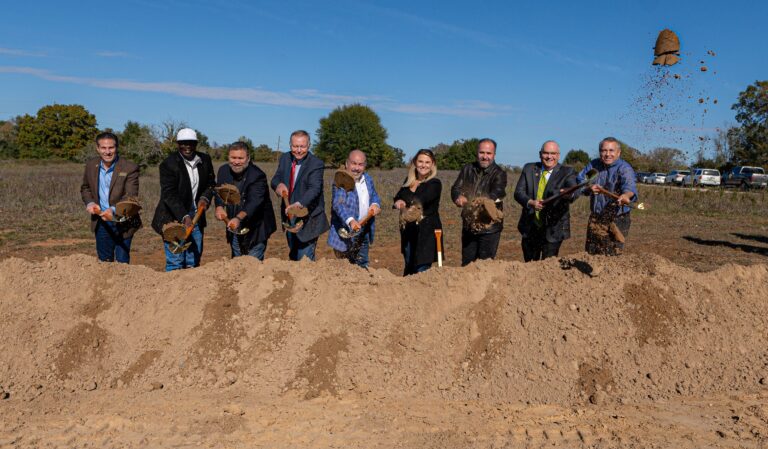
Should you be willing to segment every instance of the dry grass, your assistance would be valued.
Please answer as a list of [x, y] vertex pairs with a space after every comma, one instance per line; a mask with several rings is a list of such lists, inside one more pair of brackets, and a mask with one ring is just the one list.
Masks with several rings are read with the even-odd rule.
[[[71, 163], [31, 163], [1, 161], [0, 166], [0, 250], [6, 253], [15, 247], [46, 239], [92, 239], [79, 191], [84, 165]], [[649, 208], [644, 214], [650, 218], [656, 215], [688, 217], [694, 216], [727, 217], [742, 220], [768, 216], [768, 195], [765, 191], [744, 193], [732, 190], [717, 189], [697, 190], [640, 185], [640, 196]], [[371, 170], [371, 174], [382, 199], [384, 212], [378, 220], [377, 237], [380, 242], [395, 241], [399, 238], [397, 216], [391, 209], [392, 199], [406, 176], [404, 168], [388, 171]], [[443, 195], [441, 201], [441, 213], [445, 235], [452, 238], [460, 234], [460, 217], [450, 198], [450, 188], [458, 173], [454, 171], [441, 171], [438, 176], [443, 183]], [[143, 216], [146, 224], [150, 221], [159, 197], [158, 169], [152, 166], [142, 175], [140, 181], [140, 199], [144, 207]], [[508, 217], [502, 239], [519, 239], [516, 226], [521, 207], [511, 198], [517, 178], [512, 176], [508, 188], [504, 214]], [[572, 207], [572, 217], [582, 220], [588, 213], [588, 199], [577, 200]], [[326, 209], [330, 207], [332, 172], [326, 171], [325, 181]], [[270, 178], [276, 169], [276, 163], [260, 164]], [[276, 214], [280, 203], [272, 196]], [[153, 232], [147, 229], [141, 232]]]

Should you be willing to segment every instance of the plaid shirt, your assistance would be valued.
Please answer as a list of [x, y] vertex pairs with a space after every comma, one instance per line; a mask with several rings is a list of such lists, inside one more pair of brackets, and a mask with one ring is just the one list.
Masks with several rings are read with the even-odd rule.
[[[327, 244], [335, 249], [343, 252], [347, 251], [348, 247], [352, 243], [350, 239], [342, 239], [339, 235], [338, 231], [347, 227], [346, 220], [351, 217], [359, 222], [363, 217], [359, 216], [359, 201], [356, 188], [347, 193], [344, 189], [338, 188], [334, 185], [332, 188], [332, 203], [331, 224]], [[380, 198], [375, 189], [373, 181], [367, 172], [362, 174], [369, 193], [370, 205], [376, 204], [381, 206]], [[373, 243], [374, 237], [375, 217], [368, 222], [369, 242]]]

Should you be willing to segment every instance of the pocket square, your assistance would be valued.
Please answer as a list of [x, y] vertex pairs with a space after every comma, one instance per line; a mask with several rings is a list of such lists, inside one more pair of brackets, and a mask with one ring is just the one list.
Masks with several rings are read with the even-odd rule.
[[125, 177], [127, 176], [127, 172], [121, 172], [117, 175], [120, 177]]

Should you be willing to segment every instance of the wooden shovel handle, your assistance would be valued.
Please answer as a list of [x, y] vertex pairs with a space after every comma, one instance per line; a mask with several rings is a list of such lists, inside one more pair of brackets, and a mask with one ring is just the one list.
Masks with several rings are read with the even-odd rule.
[[442, 230], [440, 229], [435, 229], [434, 231], [436, 239], [437, 248], [437, 252], [440, 253], [442, 252], [442, 240], [441, 242]]
[[195, 226], [198, 222], [200, 218], [204, 213], [207, 207], [204, 202], [197, 210], [193, 218], [192, 223], [190, 227], [186, 229], [185, 234], [184, 241], [186, 241], [192, 233]]

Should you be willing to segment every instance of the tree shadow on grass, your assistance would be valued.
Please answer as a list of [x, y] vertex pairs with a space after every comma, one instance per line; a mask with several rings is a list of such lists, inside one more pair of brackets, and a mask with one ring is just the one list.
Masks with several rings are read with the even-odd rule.
[[768, 236], [764, 236], [751, 234], [733, 233], [730, 234], [741, 239], [747, 240], [751, 240], [762, 243], [768, 244]]
[[709, 240], [691, 236], [683, 236], [684, 239], [696, 244], [708, 246], [722, 246], [743, 251], [749, 253], [753, 253], [768, 257], [768, 248], [744, 244], [740, 244], [722, 240]]

